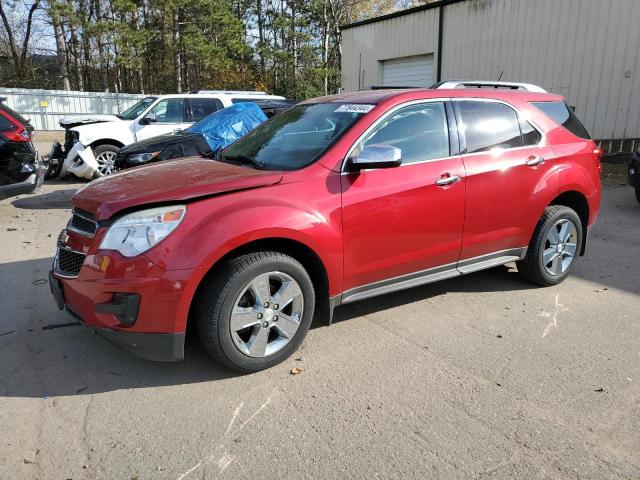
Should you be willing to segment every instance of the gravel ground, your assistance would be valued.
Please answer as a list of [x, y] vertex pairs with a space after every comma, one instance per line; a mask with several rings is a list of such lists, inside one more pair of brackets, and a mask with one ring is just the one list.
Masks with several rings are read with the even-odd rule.
[[[640, 208], [628, 187], [606, 186], [601, 217], [590, 238], [587, 256], [579, 260], [573, 276], [555, 288], [535, 288], [521, 280], [511, 267], [502, 267], [338, 308], [334, 326], [314, 325], [300, 351], [284, 364], [254, 375], [236, 376], [213, 364], [193, 338], [188, 340], [184, 362], [163, 364], [140, 360], [80, 326], [45, 329], [49, 325], [74, 321], [55, 308], [46, 280], [57, 235], [69, 217], [69, 199], [79, 183], [56, 181], [47, 183], [37, 195], [0, 201], [0, 304], [4, 309], [0, 326], [0, 478], [192, 479], [197, 478], [369, 478], [640, 479]], [[294, 366], [304, 370], [296, 376], [289, 373]]]

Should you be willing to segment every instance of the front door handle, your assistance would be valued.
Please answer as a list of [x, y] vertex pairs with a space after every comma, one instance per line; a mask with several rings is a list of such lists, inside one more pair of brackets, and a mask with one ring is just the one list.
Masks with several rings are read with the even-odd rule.
[[438, 186], [446, 186], [457, 182], [461, 180], [460, 176], [451, 174], [451, 173], [446, 172], [448, 173], [441, 174], [443, 175], [434, 182]]
[[537, 155], [533, 155], [529, 157], [528, 157], [526, 161], [526, 165], [529, 166], [535, 166], [543, 164], [546, 160], [541, 156]]

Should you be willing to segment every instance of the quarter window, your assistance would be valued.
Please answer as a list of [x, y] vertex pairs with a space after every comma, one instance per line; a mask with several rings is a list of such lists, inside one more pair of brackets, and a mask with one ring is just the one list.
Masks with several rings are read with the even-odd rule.
[[517, 114], [512, 108], [501, 103], [494, 102], [460, 101], [459, 105], [466, 141], [466, 153], [481, 152], [496, 149], [503, 149], [520, 147], [523, 145], [520, 130]]
[[153, 107], [148, 115], [155, 116], [156, 123], [183, 123], [184, 113], [184, 98], [174, 98], [172, 99], [165, 99], [160, 101]]
[[536, 107], [549, 117], [559, 124], [563, 126], [575, 135], [584, 139], [590, 139], [590, 136], [585, 128], [575, 114], [572, 109], [567, 106], [565, 102], [559, 101], [561, 102], [530, 102]]
[[402, 153], [402, 160], [403, 164], [413, 163], [421, 161], [449, 156], [449, 146], [447, 120], [444, 102], [430, 102], [402, 108], [387, 118], [374, 130], [367, 135], [360, 145], [359, 152], [364, 146], [378, 144], [391, 145], [400, 149]]

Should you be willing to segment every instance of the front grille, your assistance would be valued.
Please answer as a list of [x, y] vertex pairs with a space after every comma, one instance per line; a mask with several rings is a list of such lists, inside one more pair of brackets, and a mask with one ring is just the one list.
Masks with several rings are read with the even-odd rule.
[[62, 276], [73, 277], [77, 276], [79, 273], [85, 257], [82, 253], [71, 250], [65, 247], [59, 247], [56, 260], [56, 272]]
[[72, 217], [69, 223], [67, 228], [70, 230], [85, 236], [93, 237], [95, 235], [97, 227], [97, 222], [93, 219], [91, 214], [78, 209], [75, 209]]

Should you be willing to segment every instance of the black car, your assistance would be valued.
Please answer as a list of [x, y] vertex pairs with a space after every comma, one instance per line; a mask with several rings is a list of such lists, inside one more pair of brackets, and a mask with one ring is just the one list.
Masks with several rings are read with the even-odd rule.
[[33, 126], [24, 118], [5, 104], [5, 98], [0, 98], [0, 199], [6, 198], [25, 193], [33, 193], [41, 186], [44, 178], [45, 168], [38, 156], [31, 140], [34, 130]]
[[[119, 151], [115, 161], [116, 170], [125, 169], [159, 161], [199, 155], [206, 157], [214, 155], [211, 148], [203, 135], [199, 133], [190, 133], [185, 131], [172, 134], [166, 134], [157, 136], [128, 145]], [[296, 100], [271, 100], [267, 101], [254, 101], [266, 116], [270, 118], [296, 104]]]
[[640, 202], [640, 148], [634, 154], [629, 165], [628, 172], [628, 182], [635, 190], [636, 199]]

